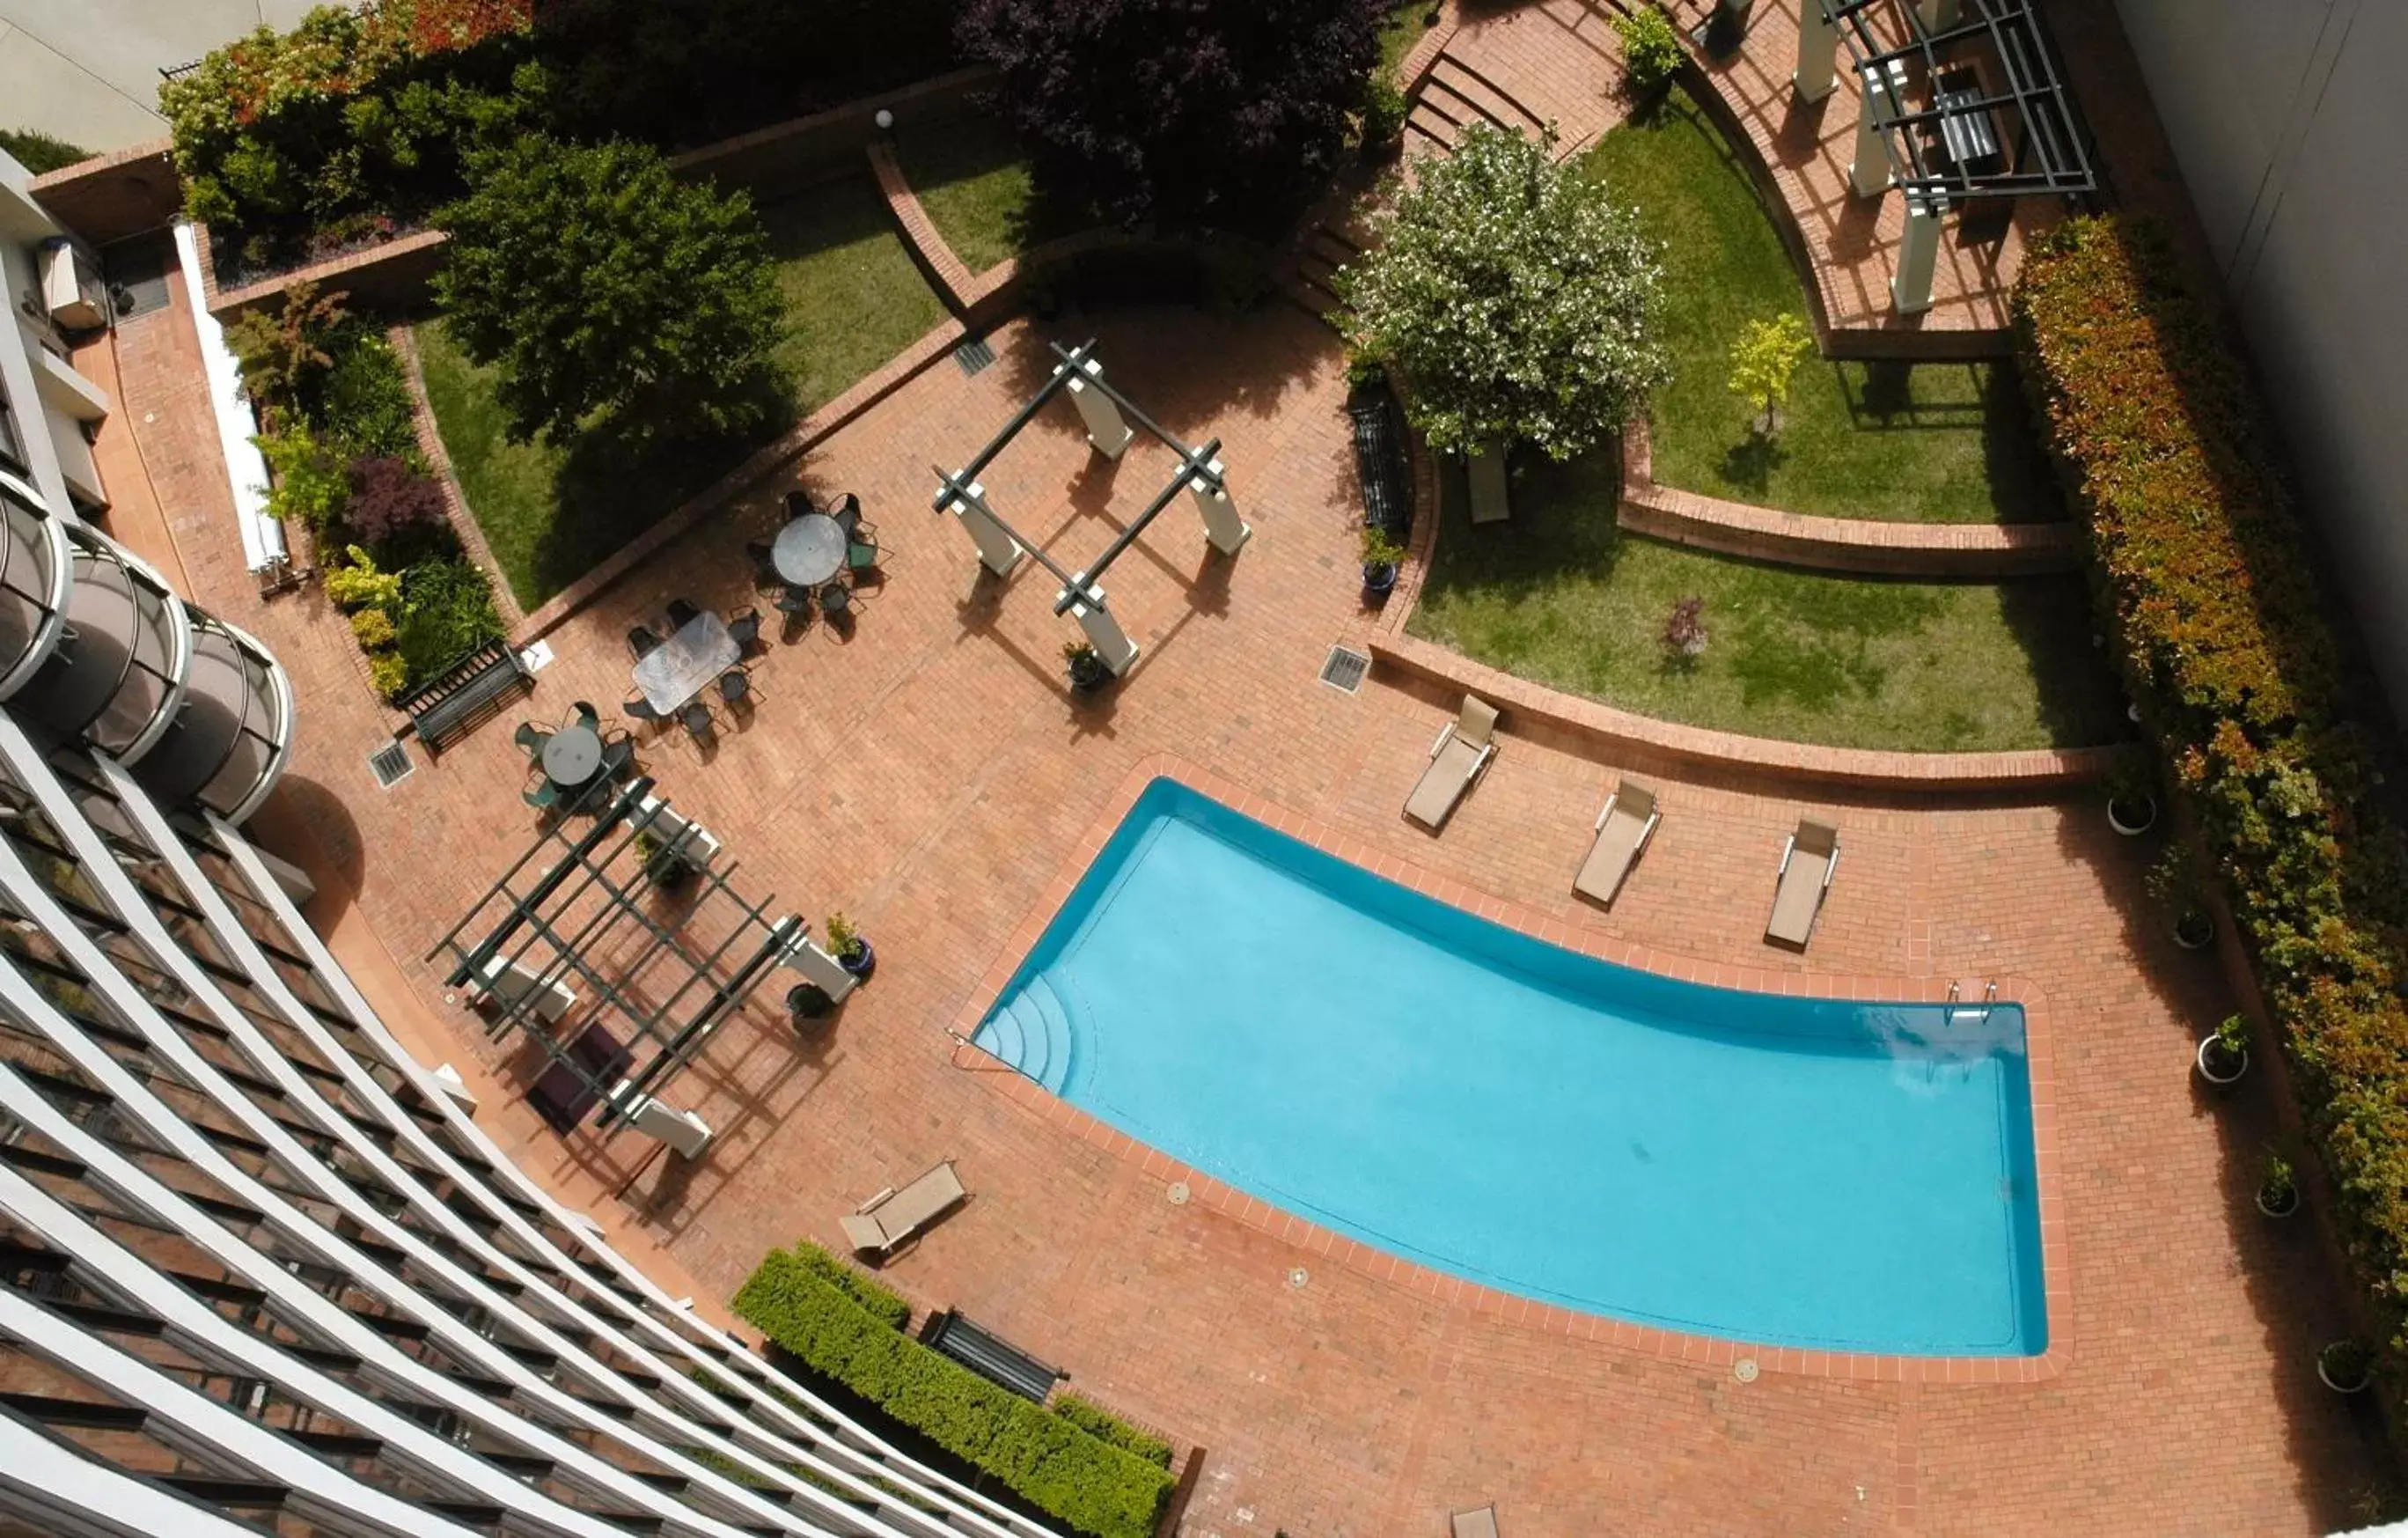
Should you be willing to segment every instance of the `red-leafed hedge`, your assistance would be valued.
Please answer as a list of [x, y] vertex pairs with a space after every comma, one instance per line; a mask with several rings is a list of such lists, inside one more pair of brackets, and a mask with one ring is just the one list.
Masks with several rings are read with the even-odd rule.
[[2091, 534], [2096, 568], [2128, 683], [2197, 820], [2286, 1045], [2305, 1121], [2337, 1192], [2336, 1222], [2352, 1272], [2383, 1324], [2388, 1359], [2408, 1343], [2408, 1011], [2398, 993], [2408, 935], [2408, 867], [2401, 830], [2376, 809], [2371, 728], [2352, 701], [2357, 681], [2328, 619], [2335, 607], [2302, 552], [2302, 535], [2270, 443], [2263, 406], [2214, 317], [2185, 288], [2163, 237], [2143, 223], [2083, 218], [2069, 223], [2026, 261], [2014, 299], [2018, 354]]

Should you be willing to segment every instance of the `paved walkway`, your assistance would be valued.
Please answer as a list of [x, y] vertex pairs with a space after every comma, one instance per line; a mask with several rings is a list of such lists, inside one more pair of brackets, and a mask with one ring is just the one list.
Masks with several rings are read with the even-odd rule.
[[[1044, 336], [1024, 322], [995, 335], [998, 364], [973, 378], [940, 364], [833, 437], [798, 472], [819, 492], [858, 491], [892, 555], [850, 639], [815, 627], [757, 666], [760, 710], [707, 758], [679, 739], [650, 740], [644, 758], [669, 797], [724, 838], [739, 887], [810, 915], [848, 911], [879, 943], [881, 970], [821, 1044], [799, 1042], [765, 1005], [724, 1028], [675, 1092], [721, 1134], [699, 1166], [634, 1168], [638, 1141], [556, 1140], [512, 1096], [525, 1065], [492, 1053], [418, 958], [533, 833], [506, 717], [383, 794], [364, 765], [391, 730], [340, 625], [314, 594], [258, 600], [201, 460], [179, 450], [188, 410], [162, 360], [190, 334], [173, 310], [130, 322], [120, 338], [121, 426], [139, 440], [198, 598], [274, 646], [296, 678], [303, 721], [295, 768], [259, 826], [270, 841], [337, 878], [317, 916], [389, 951], [381, 985], [456, 1034], [447, 1051], [487, 1097], [483, 1117], [581, 1193], [629, 1183], [623, 1215], [721, 1299], [771, 1244], [839, 1238], [835, 1217], [866, 1194], [948, 1156], [978, 1195], [888, 1273], [921, 1307], [954, 1304], [1074, 1373], [1082, 1391], [1211, 1449], [1187, 1532], [1369, 1538], [1441, 1531], [1446, 1509], [1495, 1500], [1514, 1538], [1695, 1532], [2307, 1533], [2343, 1525], [2344, 1493], [2371, 1476], [2360, 1429], [2314, 1381], [2310, 1354], [2338, 1326], [2308, 1225], [2259, 1219], [2248, 1198], [2270, 1127], [2256, 1081], [2229, 1107], [2201, 1101], [2187, 1066], [2195, 1035], [2228, 1007], [2208, 963], [2173, 950], [2138, 892], [2146, 852], [2108, 834], [2097, 806], [1843, 798], [1819, 807], [1844, 828], [1849, 858], [1808, 956], [1770, 953], [1757, 939], [1781, 835], [1802, 807], [1773, 785], [1641, 759], [1602, 763], [1576, 741], [1512, 726], [1496, 768], [1439, 840], [1397, 814], [1446, 702], [1386, 677], [1348, 697], [1314, 678], [1327, 645], [1360, 635], [1340, 349], [1312, 321], [1279, 307], [1242, 321], [1168, 311], [1065, 316], [1052, 336], [1097, 336], [1111, 376], [1190, 439], [1219, 435], [1254, 540], [1234, 563], [1210, 558], [1192, 514], [1174, 506], [1106, 582], [1147, 655], [1118, 691], [1084, 709], [1065, 697], [1049, 581], [979, 583], [960, 532], [925, 512], [931, 462], [958, 462], [1041, 376]], [[2030, 978], [2048, 994], [2057, 1029], [2059, 1158], [2069, 1220], [2065, 1372], [2037, 1387], [1871, 1385], [1770, 1371], [1756, 1381], [1523, 1327], [1335, 1266], [1286, 1286], [1310, 1253], [1193, 1204], [953, 1066], [943, 1029], [1134, 766], [1157, 752], [1201, 765], [1369, 846], [1582, 929], [1693, 957], [1818, 973]], [[679, 594], [719, 606], [749, 602], [741, 542], [766, 536], [791, 473], [745, 496], [560, 628], [527, 715], [555, 719], [580, 697], [611, 710], [625, 692], [624, 630]], [[1168, 473], [1156, 450], [1099, 469], [1058, 405], [985, 478], [999, 506], [1067, 563], [1098, 551]], [[1608, 916], [1569, 898], [1594, 807], [1626, 769], [1663, 784], [1668, 821], [1627, 896]]]

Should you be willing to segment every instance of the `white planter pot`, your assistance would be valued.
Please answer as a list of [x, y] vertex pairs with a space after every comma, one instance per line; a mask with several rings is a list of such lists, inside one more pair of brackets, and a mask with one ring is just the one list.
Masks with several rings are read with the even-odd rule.
[[2211, 1050], [2216, 1039], [2211, 1036], [2201, 1040], [2195, 1052], [2195, 1067], [2201, 1077], [2210, 1085], [2219, 1089], [2226, 1088], [2236, 1083], [2245, 1074], [2249, 1062], [2249, 1055], [2245, 1047], [2241, 1054], [2239, 1063], [2221, 1074], [2212, 1064]]
[[2119, 813], [2120, 803], [2111, 797], [2107, 804], [2107, 816], [2114, 832], [2125, 837], [2137, 837], [2148, 831], [2157, 820], [2158, 811], [2155, 797], [2146, 797], [2142, 798], [2137, 816], [2131, 822]]
[[2338, 1383], [2326, 1367], [2323, 1353], [2319, 1352], [2316, 1363], [2317, 1376], [2327, 1388], [2338, 1394], [2352, 1395], [2362, 1392], [2371, 1385], [2372, 1377], [2371, 1373], [2351, 1384]]
[[2255, 1200], [2258, 1209], [2266, 1216], [2275, 1219], [2282, 1219], [2296, 1215], [2300, 1205], [2300, 1199], [2295, 1189], [2289, 1206], [2280, 1209], [2268, 1205], [2262, 1187]]

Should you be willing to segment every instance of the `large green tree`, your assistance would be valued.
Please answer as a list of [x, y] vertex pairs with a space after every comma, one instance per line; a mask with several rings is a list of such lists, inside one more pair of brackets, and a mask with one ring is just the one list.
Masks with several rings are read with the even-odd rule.
[[598, 415], [666, 438], [744, 431], [766, 418], [781, 384], [773, 357], [784, 309], [764, 236], [747, 196], [676, 180], [656, 151], [622, 142], [577, 148], [533, 136], [476, 161], [468, 195], [438, 211], [436, 222], [451, 234], [447, 264], [434, 286], [452, 331], [471, 359], [501, 367], [498, 394], [515, 438], [564, 438]]
[[1462, 135], [1451, 158], [1421, 162], [1416, 186], [1397, 192], [1371, 252], [1339, 274], [1339, 290], [1350, 308], [1343, 325], [1358, 352], [1395, 364], [1409, 382], [1409, 413], [1436, 448], [1455, 452], [1527, 442], [1560, 461], [1614, 436], [1670, 371], [1660, 338], [1661, 266], [1658, 250], [1600, 180], [1553, 163], [1553, 141], [1475, 124]]

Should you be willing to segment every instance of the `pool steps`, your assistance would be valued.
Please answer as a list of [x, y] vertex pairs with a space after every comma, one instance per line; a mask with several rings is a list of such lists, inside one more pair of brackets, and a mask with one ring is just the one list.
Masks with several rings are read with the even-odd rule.
[[1037, 975], [999, 1005], [975, 1038], [978, 1045], [1014, 1067], [1051, 1092], [1060, 1094], [1068, 1078], [1073, 1056], [1073, 1036], [1069, 1014], [1058, 994], [1042, 975]]

